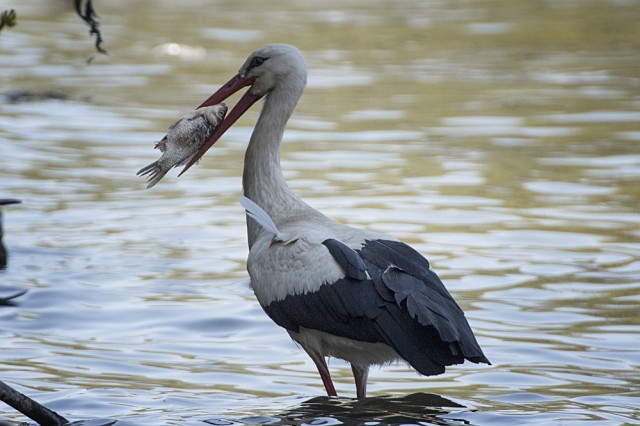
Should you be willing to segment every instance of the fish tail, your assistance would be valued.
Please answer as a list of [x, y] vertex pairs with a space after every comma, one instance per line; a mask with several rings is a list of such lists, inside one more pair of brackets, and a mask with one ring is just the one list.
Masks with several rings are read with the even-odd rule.
[[136, 174], [138, 176], [144, 176], [148, 174], [153, 172], [153, 171], [158, 165], [158, 161], [156, 161], [139, 170]]
[[158, 167], [157, 171], [150, 176], [149, 182], [146, 188], [148, 189], [153, 187], [154, 186], [166, 175], [167, 171], [163, 171]]
[[148, 189], [152, 187], [156, 184], [166, 175], [167, 171], [163, 171], [158, 161], [156, 161], [141, 169], [137, 173], [137, 175], [142, 176], [149, 175], [149, 182], [146, 188]]

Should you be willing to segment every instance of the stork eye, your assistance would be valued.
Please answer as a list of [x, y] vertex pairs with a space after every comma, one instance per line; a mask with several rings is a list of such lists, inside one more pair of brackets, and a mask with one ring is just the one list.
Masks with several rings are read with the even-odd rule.
[[249, 67], [250, 69], [253, 68], [257, 67], [261, 65], [265, 62], [267, 58], [257, 56], [252, 59]]

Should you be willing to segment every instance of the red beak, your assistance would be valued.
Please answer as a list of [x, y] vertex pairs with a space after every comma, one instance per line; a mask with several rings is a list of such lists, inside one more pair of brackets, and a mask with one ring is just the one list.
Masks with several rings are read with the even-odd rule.
[[[199, 150], [194, 157], [185, 167], [178, 176], [180, 176], [184, 173], [205, 154], [210, 147], [263, 95], [253, 94], [249, 91], [242, 96], [242, 97], [235, 106], [205, 143]], [[251, 85], [255, 81], [255, 77], [247, 77], [237, 74], [206, 100], [197, 108], [218, 104], [226, 99], [244, 87]]]

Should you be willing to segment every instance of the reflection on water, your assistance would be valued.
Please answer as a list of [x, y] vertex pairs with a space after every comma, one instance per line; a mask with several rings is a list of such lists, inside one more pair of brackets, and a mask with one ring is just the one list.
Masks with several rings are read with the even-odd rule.
[[408, 395], [395, 397], [384, 396], [367, 398], [363, 400], [317, 397], [303, 401], [296, 407], [284, 413], [272, 416], [257, 416], [240, 418], [236, 420], [220, 419], [207, 419], [204, 423], [220, 426], [234, 425], [273, 424], [302, 425], [324, 425], [357, 424], [375, 425], [448, 424], [449, 420], [445, 417], [451, 416], [455, 417], [455, 410], [464, 409], [464, 406], [435, 394], [416, 393]]
[[[286, 0], [258, 9], [252, 3], [222, 2], [207, 8], [194, 0], [176, 6], [116, 1], [98, 3], [107, 56], [85, 63], [94, 46], [74, 12], [61, 2], [24, 1], [18, 9], [18, 26], [0, 33], [2, 90], [57, 91], [67, 98], [0, 103], [0, 197], [24, 200], [4, 216], [5, 244], [11, 255], [9, 266], [0, 272], [0, 298], [29, 291], [0, 309], [0, 378], [68, 418], [91, 424], [200, 424], [207, 422], [305, 424], [411, 424], [634, 423], [640, 403], [639, 231], [640, 109], [638, 47], [640, 10], [634, 2], [550, 2], [486, 0], [475, 2], [374, 1], [365, 5], [331, 1], [320, 4]], [[158, 156], [152, 149], [169, 124], [198, 104], [233, 74], [252, 49], [275, 40], [294, 43], [304, 51], [310, 69], [309, 86], [285, 136], [282, 161], [290, 186], [314, 206], [338, 221], [396, 235], [426, 254], [464, 310], [493, 366], [460, 365], [437, 377], [422, 378], [402, 364], [371, 371], [368, 400], [312, 398], [324, 394], [313, 364], [261, 311], [250, 290], [245, 269], [246, 246], [243, 211], [239, 205], [242, 156], [258, 110], [252, 111], [195, 167], [178, 179], [176, 170], [149, 192], [134, 172]], [[353, 397], [351, 371], [342, 362], [330, 364], [340, 396]], [[15, 422], [24, 418], [4, 409], [0, 416]]]

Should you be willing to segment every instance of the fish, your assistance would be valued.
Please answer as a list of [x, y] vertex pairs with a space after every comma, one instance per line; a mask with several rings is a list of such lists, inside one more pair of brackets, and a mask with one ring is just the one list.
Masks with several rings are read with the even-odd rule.
[[222, 103], [215, 105], [199, 108], [186, 115], [171, 125], [166, 136], [161, 141], [156, 143], [155, 148], [162, 152], [160, 159], [139, 170], [136, 175], [141, 176], [149, 175], [147, 189], [157, 184], [171, 168], [187, 164], [195, 155], [217, 128], [224, 119], [227, 112], [227, 106]]

